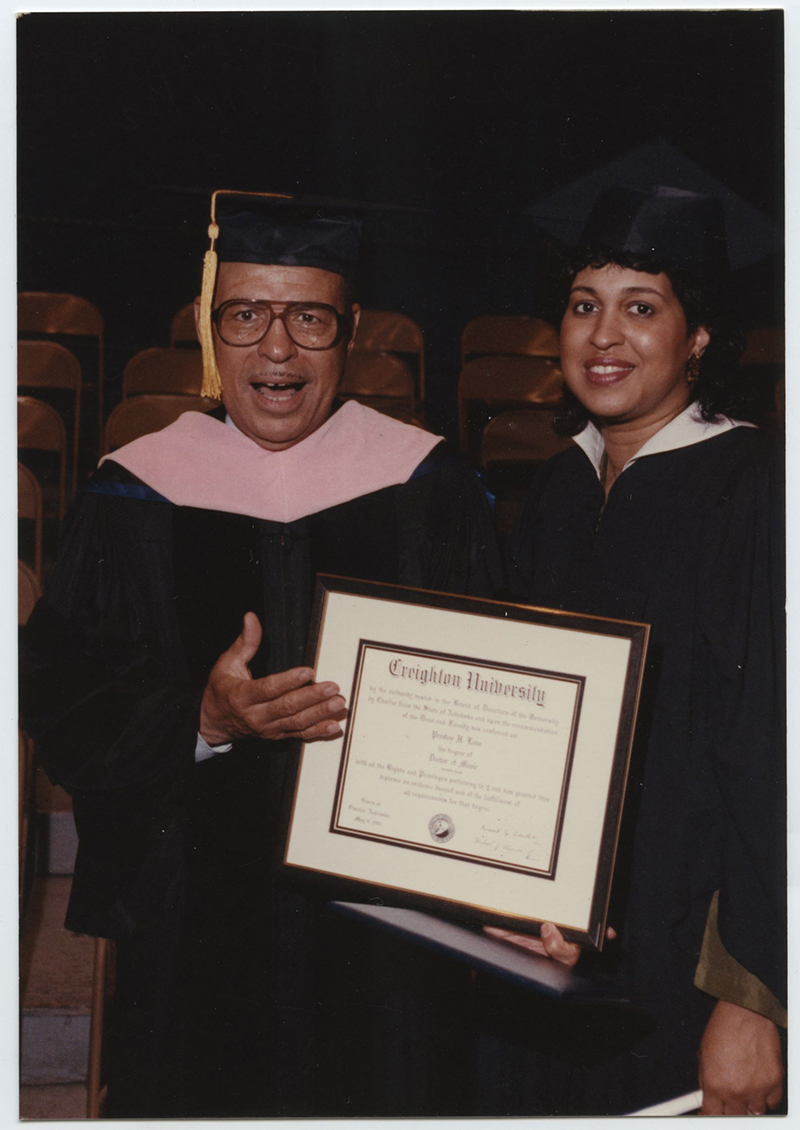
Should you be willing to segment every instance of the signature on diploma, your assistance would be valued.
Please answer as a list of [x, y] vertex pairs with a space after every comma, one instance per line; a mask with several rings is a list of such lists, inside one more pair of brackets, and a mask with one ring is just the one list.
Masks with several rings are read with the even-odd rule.
[[499, 858], [519, 860], [537, 866], [547, 859], [548, 853], [542, 846], [538, 835], [534, 833], [484, 824], [473, 842], [476, 847], [480, 847]]

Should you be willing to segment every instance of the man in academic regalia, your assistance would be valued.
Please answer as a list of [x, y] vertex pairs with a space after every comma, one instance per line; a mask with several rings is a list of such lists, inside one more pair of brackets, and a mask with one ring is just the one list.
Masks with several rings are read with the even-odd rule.
[[[359, 317], [348, 283], [357, 256], [359, 221], [350, 215], [231, 193], [226, 215], [215, 216], [216, 193], [197, 319], [204, 360], [204, 393], [223, 401], [211, 414], [186, 413], [172, 426], [129, 444], [105, 459], [70, 511], [54, 576], [23, 634], [23, 718], [50, 778], [71, 792], [80, 842], [67, 927], [118, 940], [117, 984], [107, 1059], [109, 1117], [454, 1114], [458, 1018], [447, 976], [419, 961], [404, 971], [402, 957], [325, 910], [325, 904], [287, 888], [272, 875], [284, 778], [301, 740], [337, 737], [347, 704], [335, 684], [317, 684], [303, 661], [315, 576], [321, 572], [489, 596], [501, 583], [490, 517], [477, 477], [441, 449], [439, 438], [336, 396]], [[445, 1040], [433, 1038], [444, 1019], [454, 1032]]]

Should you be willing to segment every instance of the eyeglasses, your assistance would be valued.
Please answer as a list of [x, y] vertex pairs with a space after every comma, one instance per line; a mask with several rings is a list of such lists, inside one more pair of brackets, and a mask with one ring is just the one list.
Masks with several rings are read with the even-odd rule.
[[231, 346], [240, 347], [255, 345], [263, 339], [276, 319], [281, 321], [288, 336], [297, 345], [306, 350], [327, 350], [338, 344], [352, 324], [349, 314], [341, 314], [328, 304], [299, 302], [273, 302], [266, 300], [251, 301], [231, 299], [212, 311], [212, 320], [222, 341]]

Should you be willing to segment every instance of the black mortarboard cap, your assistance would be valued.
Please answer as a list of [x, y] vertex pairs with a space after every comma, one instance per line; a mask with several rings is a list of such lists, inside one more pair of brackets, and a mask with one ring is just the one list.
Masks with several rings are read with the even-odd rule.
[[211, 322], [211, 312], [218, 262], [244, 262], [268, 265], [301, 266], [315, 267], [348, 277], [357, 260], [361, 226], [361, 220], [354, 211], [329, 207], [324, 204], [302, 204], [290, 197], [278, 194], [216, 190], [211, 197], [210, 249], [205, 253], [200, 305], [199, 334], [203, 355], [203, 396], [221, 399], [222, 385], [215, 356]]
[[650, 258], [665, 266], [686, 270], [701, 278], [728, 271], [728, 262], [723, 204], [715, 197], [669, 186], [655, 186], [647, 191], [613, 185], [598, 197], [584, 228], [580, 242], [582, 246], [601, 249], [605, 252], [626, 252]]
[[218, 261], [319, 268], [350, 278], [357, 263], [361, 230], [361, 219], [351, 211], [297, 203], [278, 198], [244, 201], [235, 198], [227, 203], [231, 211], [217, 210], [219, 233], [216, 244]]

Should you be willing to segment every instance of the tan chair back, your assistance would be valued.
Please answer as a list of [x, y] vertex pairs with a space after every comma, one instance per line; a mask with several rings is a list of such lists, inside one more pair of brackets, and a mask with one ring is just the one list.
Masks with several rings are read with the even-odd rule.
[[133, 395], [150, 394], [194, 395], [200, 396], [203, 376], [202, 359], [199, 351], [171, 348], [149, 348], [135, 355], [126, 365], [123, 375], [122, 399]]
[[428, 430], [424, 416], [420, 410], [411, 411], [408, 407], [399, 402], [392, 404], [386, 401], [376, 405], [366, 402], [368, 407], [374, 407], [383, 414], [407, 424], [420, 428], [422, 430]]
[[[19, 728], [18, 733], [18, 773], [19, 899], [21, 912], [25, 898], [26, 880], [29, 872], [28, 865], [28, 849], [31, 812], [33, 807], [34, 787], [34, 771], [33, 744], [27, 735]], [[38, 579], [24, 562], [18, 560], [18, 624], [23, 625], [27, 622], [41, 594], [41, 589]]]
[[38, 340], [34, 341], [18, 340], [18, 383], [26, 385], [49, 388], [80, 390], [81, 384], [81, 369], [77, 358], [65, 347], [57, 343]]
[[418, 324], [407, 315], [397, 312], [362, 309], [355, 339], [355, 349], [381, 353], [406, 354], [414, 357], [417, 370], [417, 379], [415, 383], [415, 395], [420, 402], [425, 400], [425, 350], [423, 333]]
[[461, 362], [462, 368], [471, 358], [487, 355], [517, 355], [558, 358], [560, 353], [558, 335], [551, 325], [539, 318], [522, 315], [484, 315], [470, 321], [463, 330], [461, 342]]
[[410, 411], [414, 409], [414, 376], [407, 364], [393, 354], [354, 349], [348, 358], [340, 391], [343, 396], [367, 401], [371, 398], [391, 399], [404, 402]]
[[574, 442], [568, 437], [559, 436], [553, 429], [554, 410], [546, 408], [532, 408], [524, 410], [512, 410], [501, 412], [488, 423], [481, 434], [480, 461], [483, 467], [488, 469], [492, 464], [507, 463], [541, 462], [572, 446]]
[[80, 427], [81, 390], [82, 385], [80, 364], [75, 356], [65, 347], [55, 342], [19, 340], [18, 345], [18, 386], [24, 389], [39, 388], [71, 391], [73, 395], [72, 421], [67, 422], [72, 431], [70, 481], [70, 494], [74, 493], [77, 473]]
[[103, 1066], [103, 1043], [105, 1012], [113, 996], [116, 966], [116, 947], [113, 939], [95, 937], [94, 942], [94, 954], [92, 984], [90, 1030], [86, 1086], [86, 1119], [93, 1120], [102, 1118], [107, 1095], [108, 1087], [102, 1084]]
[[103, 319], [97, 307], [88, 300], [73, 294], [46, 292], [21, 292], [18, 296], [18, 329], [20, 334], [36, 333], [47, 334], [71, 334], [90, 337], [103, 338]]
[[[466, 452], [469, 446], [470, 405], [482, 407], [484, 417], [505, 409], [533, 405], [554, 407], [560, 399], [562, 386], [561, 370], [555, 360], [545, 357], [505, 356], [487, 356], [469, 362], [464, 366], [459, 377], [457, 398], [458, 402], [459, 430], [461, 449]], [[480, 429], [487, 423], [485, 418], [480, 421]]]
[[42, 571], [42, 526], [43, 504], [41, 488], [34, 474], [24, 464], [18, 463], [18, 518], [26, 520], [31, 520], [34, 524], [34, 572], [37, 579], [41, 581]]
[[194, 311], [194, 304], [190, 303], [183, 307], [176, 313], [171, 322], [169, 343], [171, 347], [190, 345], [199, 346], [196, 330]]
[[205, 412], [218, 405], [217, 401], [199, 397], [172, 395], [140, 395], [123, 400], [112, 412], [106, 424], [105, 439], [105, 450], [107, 454], [119, 447], [147, 434], [161, 430], [176, 420], [186, 411], [196, 411]]
[[58, 514], [59, 523], [63, 518], [66, 500], [67, 437], [65, 427], [59, 413], [51, 406], [30, 396], [18, 396], [18, 448], [54, 452], [59, 455], [59, 491]]
[[[54, 335], [71, 335], [97, 339], [97, 382], [98, 444], [102, 437], [104, 378], [104, 327], [102, 315], [96, 306], [89, 300], [73, 294], [53, 292], [21, 292], [18, 296], [18, 334], [21, 338], [31, 334]], [[84, 389], [94, 388], [93, 382], [83, 381]]]

